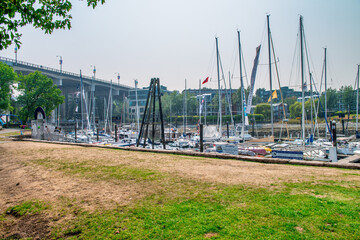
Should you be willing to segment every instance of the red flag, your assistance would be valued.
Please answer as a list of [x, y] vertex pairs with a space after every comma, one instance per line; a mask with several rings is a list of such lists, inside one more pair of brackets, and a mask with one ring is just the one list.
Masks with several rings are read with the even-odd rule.
[[203, 84], [207, 83], [209, 79], [209, 77], [208, 77], [201, 83]]

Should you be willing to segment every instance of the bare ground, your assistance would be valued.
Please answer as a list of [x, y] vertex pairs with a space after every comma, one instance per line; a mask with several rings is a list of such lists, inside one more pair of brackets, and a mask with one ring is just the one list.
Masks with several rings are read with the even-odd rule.
[[[118, 181], [93, 180], [67, 174], [54, 168], [48, 168], [36, 163], [36, 160], [45, 159], [49, 161], [68, 161], [74, 163], [89, 163], [95, 166], [125, 166], [153, 170], [177, 176], [181, 178], [205, 182], [226, 184], [230, 185], [239, 184], [254, 187], [268, 187], [285, 182], [293, 182], [327, 180], [360, 181], [360, 171], [351, 171], [357, 174], [347, 174], [349, 170], [313, 167], [258, 163], [184, 156], [114, 150], [29, 142], [0, 141], [0, 214], [4, 213], [7, 208], [32, 199], [38, 199], [47, 202], [55, 202], [63, 204], [74, 204], [86, 210], [91, 211], [101, 208], [110, 208], [129, 205], [135, 200], [157, 191], [156, 184], [137, 182], [124, 180]], [[41, 215], [34, 219], [14, 219], [14, 224], [0, 227], [0, 237], [5, 236], [36, 237], [42, 238], [49, 234], [49, 230], [55, 220], [59, 222], [66, 222], [68, 219], [57, 216], [45, 216]], [[31, 232], [34, 227], [29, 223], [39, 221], [36, 226], [43, 226], [43, 231]]]

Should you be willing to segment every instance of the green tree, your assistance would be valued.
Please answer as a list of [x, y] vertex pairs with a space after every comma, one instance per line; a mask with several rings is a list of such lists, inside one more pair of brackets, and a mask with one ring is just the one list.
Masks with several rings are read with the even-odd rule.
[[12, 110], [11, 103], [11, 97], [12, 91], [11, 86], [15, 81], [17, 77], [17, 76], [13, 69], [7, 65], [3, 63], [0, 63], [0, 113], [4, 113], [5, 111]]
[[[70, 12], [72, 5], [70, 1], [66, 0], [42, 0], [38, 1], [34, 0], [0, 0], [0, 50], [6, 49], [9, 46], [14, 42], [19, 48], [21, 43], [20, 38], [22, 34], [19, 33], [19, 28], [23, 27], [29, 24], [33, 25], [33, 27], [42, 29], [47, 34], [51, 34], [54, 29], [71, 29], [71, 17]], [[102, 5], [106, 0], [87, 0], [87, 5], [95, 8], [99, 1]]]
[[301, 117], [302, 113], [302, 103], [300, 102], [295, 102], [294, 104], [290, 105], [289, 109], [290, 113], [290, 118], [293, 118], [294, 119], [298, 117]]
[[37, 107], [42, 107], [44, 110], [46, 115], [49, 116], [52, 111], [60, 104], [64, 103], [64, 96], [60, 96], [61, 90], [55, 85], [51, 79], [37, 71], [25, 76], [19, 76], [19, 84], [18, 88], [22, 94], [18, 98], [18, 102], [22, 107], [19, 114], [21, 119], [25, 122], [33, 116], [34, 112]]
[[270, 104], [265, 103], [261, 103], [261, 104], [256, 105], [254, 112], [256, 114], [262, 114], [264, 116], [264, 120], [266, 121], [270, 121], [271, 119], [271, 111]]
[[[338, 94], [336, 89], [329, 88], [328, 90], [327, 88], [327, 105], [328, 111], [337, 111], [338, 103]], [[324, 108], [325, 108], [325, 96], [323, 93], [320, 98], [321, 103]]]
[[356, 93], [353, 88], [352, 86], [342, 86], [339, 91], [338, 93], [339, 97], [341, 96], [343, 101], [344, 107], [344, 109], [339, 109], [339, 111], [345, 111], [348, 109], [348, 105], [351, 109], [352, 106], [356, 106]]

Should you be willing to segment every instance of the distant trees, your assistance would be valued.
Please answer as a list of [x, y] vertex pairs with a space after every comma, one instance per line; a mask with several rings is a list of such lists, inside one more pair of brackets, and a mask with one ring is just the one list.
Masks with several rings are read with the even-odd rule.
[[271, 119], [271, 111], [270, 104], [265, 103], [261, 103], [261, 104], [256, 105], [254, 112], [256, 114], [262, 114], [264, 116], [264, 120], [266, 121], [270, 121]]
[[13, 69], [12, 68], [5, 64], [0, 62], [0, 113], [3, 113], [9, 110], [12, 110], [11, 101], [12, 88], [12, 84], [16, 82], [17, 76]]

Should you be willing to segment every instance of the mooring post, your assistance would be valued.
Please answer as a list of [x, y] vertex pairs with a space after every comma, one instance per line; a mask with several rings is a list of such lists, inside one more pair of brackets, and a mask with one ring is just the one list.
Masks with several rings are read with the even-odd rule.
[[116, 123], [115, 126], [115, 142], [118, 142], [118, 127]]
[[77, 126], [75, 124], [75, 144], [77, 141]]
[[97, 140], [99, 143], [99, 128], [97, 128]]
[[226, 122], [227, 128], [227, 138], [229, 138], [229, 122], [228, 121]]
[[345, 120], [343, 119], [341, 120], [342, 124], [342, 128], [343, 132], [342, 130], [344, 136], [345, 134], [345, 123], [344, 125]]
[[200, 124], [200, 152], [203, 152], [203, 124]]
[[336, 134], [336, 122], [337, 121], [333, 120], [331, 126], [333, 138], [333, 146], [336, 147], [337, 147]]

